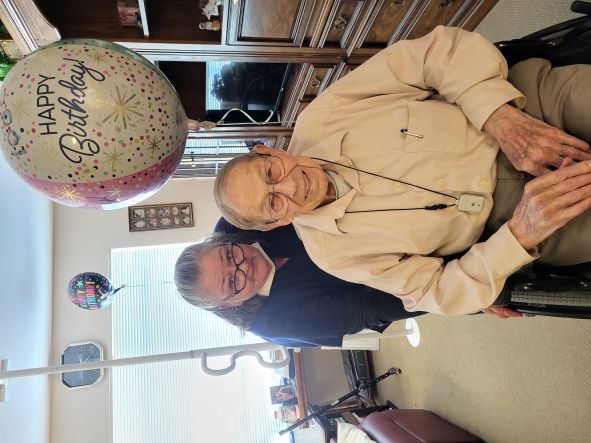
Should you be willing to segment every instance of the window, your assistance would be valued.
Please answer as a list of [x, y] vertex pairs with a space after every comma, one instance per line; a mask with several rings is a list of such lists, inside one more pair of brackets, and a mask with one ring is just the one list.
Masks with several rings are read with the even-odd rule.
[[[274, 371], [263, 368], [252, 358], [238, 359], [237, 368], [229, 375], [215, 377], [204, 374], [197, 359], [147, 364], [113, 368], [111, 373], [112, 431], [112, 443], [211, 442], [244, 443], [287, 442], [288, 436], [278, 437], [278, 430], [286, 426], [273, 418], [273, 408], [269, 396], [269, 386], [276, 385], [281, 376]], [[186, 302], [177, 294], [173, 282], [174, 263], [185, 245], [170, 245], [154, 247], [113, 249], [111, 253], [111, 281], [127, 286], [118, 295], [111, 307], [113, 359], [257, 342], [259, 338], [251, 334], [242, 334], [239, 330], [213, 315]], [[226, 357], [211, 360], [211, 367], [226, 367]]]
[[218, 61], [218, 62], [206, 62], [205, 88], [206, 86], [205, 107], [206, 114], [209, 120], [217, 121], [223, 118], [225, 122], [241, 124], [250, 122], [242, 113], [226, 114], [230, 109], [237, 108], [248, 112], [251, 117], [258, 121], [263, 121], [268, 118], [270, 110], [276, 118], [281, 104], [284, 90], [291, 71], [291, 65], [286, 63], [267, 63]]
[[215, 177], [224, 164], [240, 154], [249, 153], [249, 146], [254, 146], [255, 143], [236, 140], [213, 140], [198, 138], [188, 138], [186, 142], [184, 153], [179, 166], [175, 172], [174, 177]]
[[[260, 136], [257, 124], [265, 124], [265, 131], [269, 132], [269, 126], [281, 125], [279, 111], [287, 82], [291, 73], [291, 65], [284, 63], [265, 63], [213, 61], [205, 63], [205, 119], [218, 124], [218, 130], [209, 134], [205, 131], [189, 133], [181, 163], [174, 174], [174, 178], [203, 177], [215, 177], [224, 164], [240, 154], [246, 153], [257, 144], [265, 144], [273, 146], [277, 136], [269, 137]], [[256, 133], [248, 129], [257, 129]]]

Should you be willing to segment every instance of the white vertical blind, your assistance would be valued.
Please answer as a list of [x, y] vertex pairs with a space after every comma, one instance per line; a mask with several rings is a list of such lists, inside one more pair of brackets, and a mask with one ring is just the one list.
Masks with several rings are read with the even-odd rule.
[[[197, 359], [112, 368], [112, 443], [183, 443], [187, 442], [256, 443], [287, 441], [278, 437], [278, 429], [285, 426], [273, 418], [273, 407], [270, 401], [269, 386], [278, 384], [280, 375], [271, 370], [260, 367], [254, 358], [240, 359], [237, 367], [231, 374], [217, 377], [204, 374]], [[156, 247], [113, 249], [111, 253], [111, 280], [114, 285], [127, 285], [117, 295], [111, 307], [113, 358], [121, 358], [258, 342], [259, 338], [251, 334], [245, 334], [214, 315], [187, 303], [177, 294], [173, 282], [174, 263], [185, 245], [169, 245]], [[226, 367], [228, 357], [211, 358], [211, 367]]]
[[240, 154], [248, 153], [249, 149], [245, 142], [241, 140], [213, 140], [201, 138], [188, 138], [186, 144], [182, 159], [175, 172], [174, 177], [205, 177], [210, 176], [215, 177], [224, 164]]

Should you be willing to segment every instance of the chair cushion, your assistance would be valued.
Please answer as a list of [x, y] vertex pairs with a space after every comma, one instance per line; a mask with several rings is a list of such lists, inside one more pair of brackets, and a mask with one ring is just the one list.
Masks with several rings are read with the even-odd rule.
[[362, 423], [361, 428], [373, 439], [379, 443], [439, 443], [482, 442], [477, 437], [434, 414], [425, 410], [409, 410], [395, 409], [372, 413]]

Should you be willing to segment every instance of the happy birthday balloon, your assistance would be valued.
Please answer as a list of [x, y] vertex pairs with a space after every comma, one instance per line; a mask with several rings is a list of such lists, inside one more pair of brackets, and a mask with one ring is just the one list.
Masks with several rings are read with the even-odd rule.
[[115, 289], [107, 278], [100, 274], [92, 272], [84, 272], [73, 277], [68, 284], [68, 295], [71, 301], [79, 307], [84, 309], [95, 310], [107, 307], [111, 304], [114, 294], [125, 286]]
[[2, 128], [1, 151], [13, 169], [31, 185], [55, 201], [68, 206], [107, 209], [114, 209], [137, 203], [157, 191], [173, 174], [181, 160], [187, 134], [187, 119], [176, 91], [163, 74], [145, 58], [119, 45], [103, 41], [78, 39], [60, 41], [39, 49], [17, 63], [3, 82], [0, 94], [0, 112]]

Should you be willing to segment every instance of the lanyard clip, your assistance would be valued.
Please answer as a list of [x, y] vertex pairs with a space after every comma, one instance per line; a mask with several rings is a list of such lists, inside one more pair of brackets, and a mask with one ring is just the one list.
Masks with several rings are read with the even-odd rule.
[[423, 138], [423, 135], [418, 134], [410, 132], [406, 129], [400, 129], [400, 131], [403, 135], [407, 136], [406, 135], [415, 137], [421, 139]]

